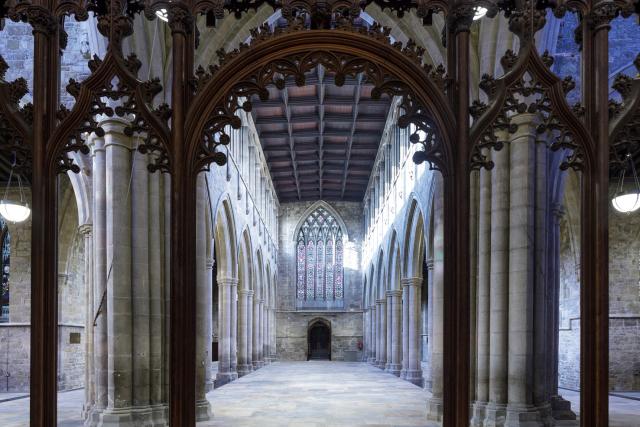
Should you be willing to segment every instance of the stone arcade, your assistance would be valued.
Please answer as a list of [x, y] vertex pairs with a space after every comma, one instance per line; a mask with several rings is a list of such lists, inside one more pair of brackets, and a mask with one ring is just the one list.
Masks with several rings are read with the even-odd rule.
[[[203, 0], [0, 1], [0, 280], [0, 426], [138, 426], [331, 425], [528, 426], [637, 426], [640, 415], [640, 209], [640, 150], [640, 2], [631, 0], [208, 1]], [[26, 221], [15, 222], [6, 216], [6, 203], [26, 199], [33, 213]], [[611, 198], [627, 194], [632, 199], [628, 214], [613, 206]]]

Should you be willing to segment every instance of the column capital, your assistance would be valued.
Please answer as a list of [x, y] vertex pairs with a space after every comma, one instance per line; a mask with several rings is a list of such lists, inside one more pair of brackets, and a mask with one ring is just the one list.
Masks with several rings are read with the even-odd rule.
[[390, 290], [386, 292], [387, 297], [401, 297], [402, 295], [402, 290], [398, 289], [394, 290]]
[[382, 305], [382, 304], [386, 304], [386, 298], [381, 298], [377, 300], [376, 299], [376, 303]]
[[412, 277], [408, 278], [402, 278], [400, 283], [404, 286], [421, 286], [423, 281], [423, 278], [419, 277]]
[[86, 223], [81, 225], [78, 227], [78, 232], [81, 234], [86, 236], [91, 234], [92, 232], [92, 224], [90, 223]]
[[212, 270], [215, 263], [213, 259], [207, 259], [206, 262], [205, 267], [206, 265], [206, 269], [211, 270]]
[[239, 280], [235, 278], [231, 278], [225, 277], [223, 278], [219, 278], [218, 277], [217, 282], [219, 286], [237, 286], [239, 282]]
[[430, 258], [426, 260], [426, 266], [428, 270], [432, 271], [434, 268], [435, 263], [433, 258]]
[[238, 294], [244, 296], [252, 296], [254, 292], [253, 290], [242, 289], [238, 289]]
[[261, 298], [257, 301], [261, 304], [265, 304], [265, 299], [263, 298]]

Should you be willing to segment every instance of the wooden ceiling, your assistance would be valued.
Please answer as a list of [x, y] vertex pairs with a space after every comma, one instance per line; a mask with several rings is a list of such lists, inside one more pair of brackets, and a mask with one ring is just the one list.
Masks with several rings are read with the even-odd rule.
[[373, 86], [367, 83], [363, 77], [347, 78], [343, 86], [336, 86], [333, 78], [321, 65], [306, 75], [304, 86], [297, 86], [293, 79], [287, 80], [285, 89], [279, 90], [274, 86], [269, 88], [269, 100], [261, 101], [256, 97], [252, 100], [253, 108], [252, 113], [280, 203], [323, 199], [328, 200], [362, 201], [373, 166], [385, 125], [391, 101], [387, 95], [377, 101], [370, 98]]

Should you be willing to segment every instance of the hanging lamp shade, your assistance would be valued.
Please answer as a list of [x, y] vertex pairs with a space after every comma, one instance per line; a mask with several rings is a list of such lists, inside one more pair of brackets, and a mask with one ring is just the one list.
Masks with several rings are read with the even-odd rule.
[[[632, 155], [628, 153], [623, 160], [629, 164], [623, 167], [620, 173], [618, 184], [614, 195], [611, 201], [612, 205], [616, 211], [623, 213], [630, 213], [640, 209], [640, 182]], [[631, 171], [631, 177], [625, 177], [627, 170]]]
[[12, 201], [8, 200], [0, 200], [0, 215], [8, 221], [10, 222], [17, 223], [25, 221], [31, 215], [31, 210], [27, 203], [17, 202]]
[[480, 6], [476, 6], [478, 7], [475, 7], [475, 11], [473, 19], [474, 21], [483, 18], [488, 13], [488, 9], [484, 7]]
[[625, 213], [630, 213], [640, 209], [640, 192], [636, 191], [632, 191], [624, 193], [617, 193], [612, 199], [612, 205], [618, 212]]

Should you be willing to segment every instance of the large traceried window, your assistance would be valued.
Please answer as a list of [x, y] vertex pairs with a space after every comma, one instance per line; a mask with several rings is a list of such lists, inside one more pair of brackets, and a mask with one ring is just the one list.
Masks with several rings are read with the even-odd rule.
[[1, 217], [0, 219], [0, 297], [0, 322], [7, 322], [9, 319], [9, 291], [10, 255], [10, 235], [7, 226]]
[[323, 207], [317, 207], [305, 220], [298, 232], [296, 240], [297, 244], [296, 250], [297, 256], [297, 299], [304, 301], [334, 301], [343, 299], [343, 231], [335, 217]]

